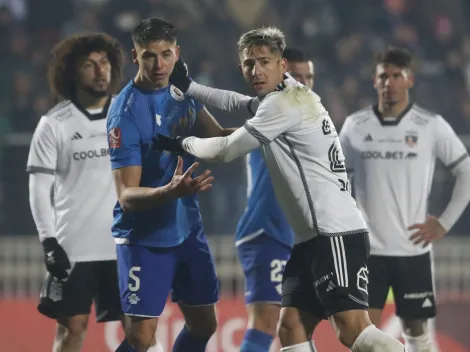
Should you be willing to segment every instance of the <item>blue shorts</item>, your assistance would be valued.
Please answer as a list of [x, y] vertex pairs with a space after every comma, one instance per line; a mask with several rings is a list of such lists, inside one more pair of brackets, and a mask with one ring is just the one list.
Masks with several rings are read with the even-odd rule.
[[280, 304], [281, 299], [282, 276], [287, 260], [289, 259], [291, 250], [288, 246], [264, 234], [262, 234], [249, 241], [241, 243], [237, 247], [238, 256], [244, 272], [246, 281], [245, 288], [245, 298], [246, 304], [257, 302]]
[[219, 291], [218, 282], [212, 257], [202, 228], [198, 228], [181, 244], [175, 247], [167, 248], [157, 248], [135, 245], [117, 245], [117, 254], [120, 296], [122, 309], [125, 315], [148, 317], [158, 317], [162, 313], [170, 291], [174, 302], [183, 302], [189, 306], [210, 305], [216, 303], [219, 298]]

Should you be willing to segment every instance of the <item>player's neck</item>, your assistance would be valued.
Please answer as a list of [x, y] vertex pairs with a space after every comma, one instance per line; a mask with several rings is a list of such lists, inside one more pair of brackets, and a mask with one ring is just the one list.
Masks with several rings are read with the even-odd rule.
[[77, 91], [76, 98], [75, 96], [75, 101], [82, 107], [86, 109], [96, 109], [103, 108], [106, 104], [109, 98], [109, 95], [108, 95], [101, 97], [94, 97], [85, 92], [81, 91]]
[[134, 79], [134, 82], [135, 86], [141, 89], [146, 90], [159, 90], [168, 86], [169, 85], [169, 81], [168, 80], [160, 83], [154, 83], [147, 79], [142, 75], [138, 72]]
[[382, 101], [379, 100], [378, 109], [379, 111], [383, 117], [393, 117], [397, 118], [399, 116], [406, 110], [409, 105], [409, 99], [404, 99], [404, 100], [398, 103], [394, 104], [386, 104]]

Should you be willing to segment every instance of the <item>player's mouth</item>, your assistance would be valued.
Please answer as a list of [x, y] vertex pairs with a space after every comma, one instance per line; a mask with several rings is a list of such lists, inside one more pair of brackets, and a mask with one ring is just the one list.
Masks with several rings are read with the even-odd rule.
[[253, 83], [253, 87], [255, 90], [259, 90], [263, 89], [263, 88], [265, 84], [264, 82], [255, 82]]
[[166, 74], [165, 73], [161, 73], [155, 72], [156, 73], [152, 73], [152, 77], [156, 79], [156, 80], [160, 80], [165, 78]]

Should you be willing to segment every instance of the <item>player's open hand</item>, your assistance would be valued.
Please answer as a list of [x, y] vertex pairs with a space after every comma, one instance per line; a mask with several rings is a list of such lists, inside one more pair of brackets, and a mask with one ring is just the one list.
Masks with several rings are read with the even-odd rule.
[[170, 188], [174, 193], [176, 197], [182, 197], [191, 194], [206, 191], [212, 187], [212, 182], [214, 179], [211, 175], [210, 177], [211, 171], [207, 170], [196, 178], [191, 177], [199, 165], [198, 161], [194, 163], [183, 173], [183, 159], [178, 155], [178, 160], [176, 168], [172, 179], [170, 183]]
[[410, 240], [416, 245], [422, 244], [423, 247], [426, 247], [430, 242], [438, 239], [443, 237], [447, 232], [441, 225], [438, 220], [435, 216], [428, 216], [425, 223], [419, 224], [414, 224], [408, 227], [408, 230], [418, 230], [411, 235]]

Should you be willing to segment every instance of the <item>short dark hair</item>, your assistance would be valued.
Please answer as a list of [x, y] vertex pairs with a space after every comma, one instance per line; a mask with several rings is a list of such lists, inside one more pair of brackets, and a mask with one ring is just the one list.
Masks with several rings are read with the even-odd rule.
[[300, 50], [296, 48], [286, 48], [283, 53], [283, 59], [284, 57], [287, 61], [298, 62], [305, 62], [309, 61], [306, 57], [303, 51]]
[[52, 50], [52, 57], [49, 63], [48, 72], [48, 79], [51, 91], [54, 96], [66, 99], [74, 99], [76, 92], [76, 68], [78, 60], [82, 57], [87, 56], [92, 52], [106, 52], [109, 61], [111, 66], [111, 76], [110, 93], [115, 93], [119, 90], [122, 78], [123, 56], [123, 50], [121, 44], [114, 38], [104, 33], [91, 33], [70, 36], [57, 44]]
[[169, 22], [161, 18], [155, 17], [142, 20], [134, 29], [132, 33], [132, 39], [135, 44], [142, 45], [146, 45], [151, 42], [159, 41], [163, 40], [168, 42], [175, 43], [177, 39], [176, 27]]
[[238, 49], [240, 53], [246, 49], [251, 50], [252, 47], [257, 46], [268, 46], [271, 52], [277, 52], [282, 55], [286, 46], [284, 34], [278, 28], [272, 27], [265, 27], [267, 28], [262, 28], [251, 30], [241, 36], [238, 42]]
[[390, 46], [385, 50], [376, 54], [375, 60], [376, 64], [388, 64], [396, 66], [402, 68], [410, 68], [412, 59], [412, 55], [407, 49]]

